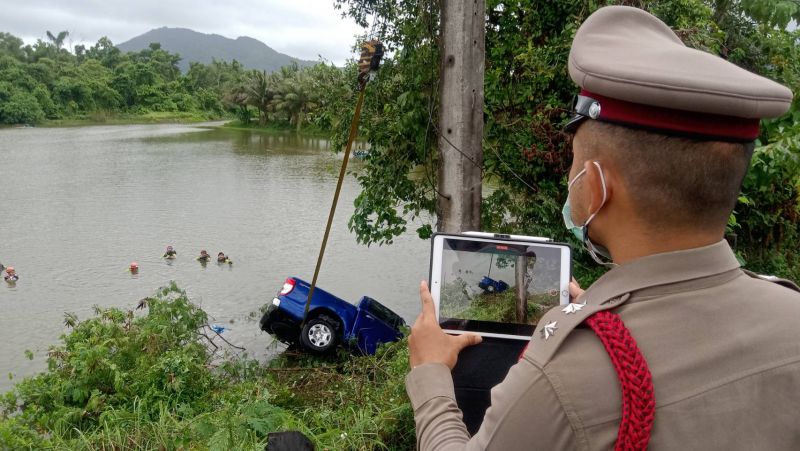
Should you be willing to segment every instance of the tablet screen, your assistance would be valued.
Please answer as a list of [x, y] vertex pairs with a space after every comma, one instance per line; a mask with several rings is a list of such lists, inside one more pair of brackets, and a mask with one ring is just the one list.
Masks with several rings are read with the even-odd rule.
[[564, 302], [563, 293], [569, 282], [568, 260], [569, 256], [569, 247], [565, 245], [537, 243], [526, 243], [458, 237], [440, 236], [440, 265], [438, 277], [432, 273], [432, 285], [438, 292], [438, 314], [442, 328], [451, 331], [471, 331], [490, 336], [503, 336], [507, 335], [530, 337], [538, 321], [547, 310]]

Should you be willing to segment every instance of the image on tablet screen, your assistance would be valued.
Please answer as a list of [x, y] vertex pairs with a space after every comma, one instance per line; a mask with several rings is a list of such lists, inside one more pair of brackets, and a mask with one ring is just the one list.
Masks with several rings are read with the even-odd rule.
[[561, 250], [555, 247], [515, 244], [506, 244], [450, 239], [445, 239], [442, 254], [442, 270], [439, 309], [440, 319], [464, 320], [524, 324], [535, 324], [546, 311], [559, 304], [559, 289], [561, 262]]

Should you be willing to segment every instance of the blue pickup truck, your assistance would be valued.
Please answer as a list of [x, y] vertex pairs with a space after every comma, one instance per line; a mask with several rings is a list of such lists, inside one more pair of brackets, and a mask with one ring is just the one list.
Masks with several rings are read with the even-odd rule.
[[362, 353], [374, 354], [379, 344], [399, 340], [403, 335], [402, 328], [407, 324], [400, 316], [370, 297], [362, 297], [357, 307], [316, 286], [306, 323], [303, 326], [303, 315], [310, 284], [296, 277], [289, 277], [260, 320], [260, 328], [285, 343], [299, 345], [312, 352], [320, 354], [330, 351], [338, 344], [342, 344]]
[[495, 280], [487, 276], [484, 276], [478, 285], [484, 292], [489, 293], [501, 293], [505, 291], [509, 288], [509, 285], [505, 282], [501, 280]]

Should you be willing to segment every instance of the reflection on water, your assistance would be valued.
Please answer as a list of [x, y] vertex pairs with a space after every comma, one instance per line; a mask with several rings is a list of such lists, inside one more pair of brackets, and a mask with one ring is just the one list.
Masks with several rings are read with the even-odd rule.
[[[342, 156], [331, 153], [326, 139], [183, 125], [138, 125], [47, 129], [0, 129], [0, 186], [4, 198], [0, 212], [0, 263], [15, 266], [21, 278], [15, 287], [0, 286], [0, 304], [6, 313], [0, 320], [0, 374], [24, 375], [44, 367], [44, 353], [63, 331], [64, 312], [75, 312], [82, 319], [90, 315], [94, 305], [128, 308], [172, 279], [212, 316], [212, 323], [225, 324], [227, 338], [263, 358], [270, 337], [257, 330], [257, 319], [249, 315], [271, 299], [288, 275], [311, 278]], [[418, 310], [417, 282], [427, 277], [428, 243], [410, 234], [399, 238], [392, 247], [359, 247], [345, 226], [358, 188], [354, 178], [347, 177], [319, 283], [328, 290], [353, 302], [365, 294], [376, 298], [410, 320]], [[223, 250], [236, 263], [232, 265], [201, 264], [194, 259], [203, 248], [213, 255]], [[161, 257], [166, 245], [174, 245], [179, 257], [171, 262]], [[131, 261], [139, 262], [140, 272], [133, 276], [126, 270]], [[32, 349], [37, 357], [31, 362], [24, 358], [24, 349]], [[0, 389], [7, 389], [11, 383], [4, 377]]]

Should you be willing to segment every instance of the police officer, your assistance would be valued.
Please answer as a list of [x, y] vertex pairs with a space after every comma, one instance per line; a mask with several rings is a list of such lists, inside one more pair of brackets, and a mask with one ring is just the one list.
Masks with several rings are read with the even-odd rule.
[[422, 310], [409, 338], [411, 370], [405, 384], [414, 409], [419, 450], [535, 449], [566, 450], [650, 449], [800, 450], [800, 295], [789, 281], [782, 286], [744, 272], [723, 236], [759, 132], [759, 119], [784, 114], [793, 100], [789, 89], [706, 53], [687, 48], [662, 21], [636, 8], [616, 6], [599, 9], [578, 29], [569, 56], [569, 73], [581, 90], [569, 128], [575, 132], [565, 224], [582, 240], [596, 261], [614, 267], [584, 292], [573, 285], [574, 303], [550, 310], [539, 323], [526, 352], [495, 389], [480, 430], [470, 438], [455, 400], [451, 372], [460, 350], [481, 341], [476, 335], [448, 336], [439, 329], [426, 284], [421, 285]]

